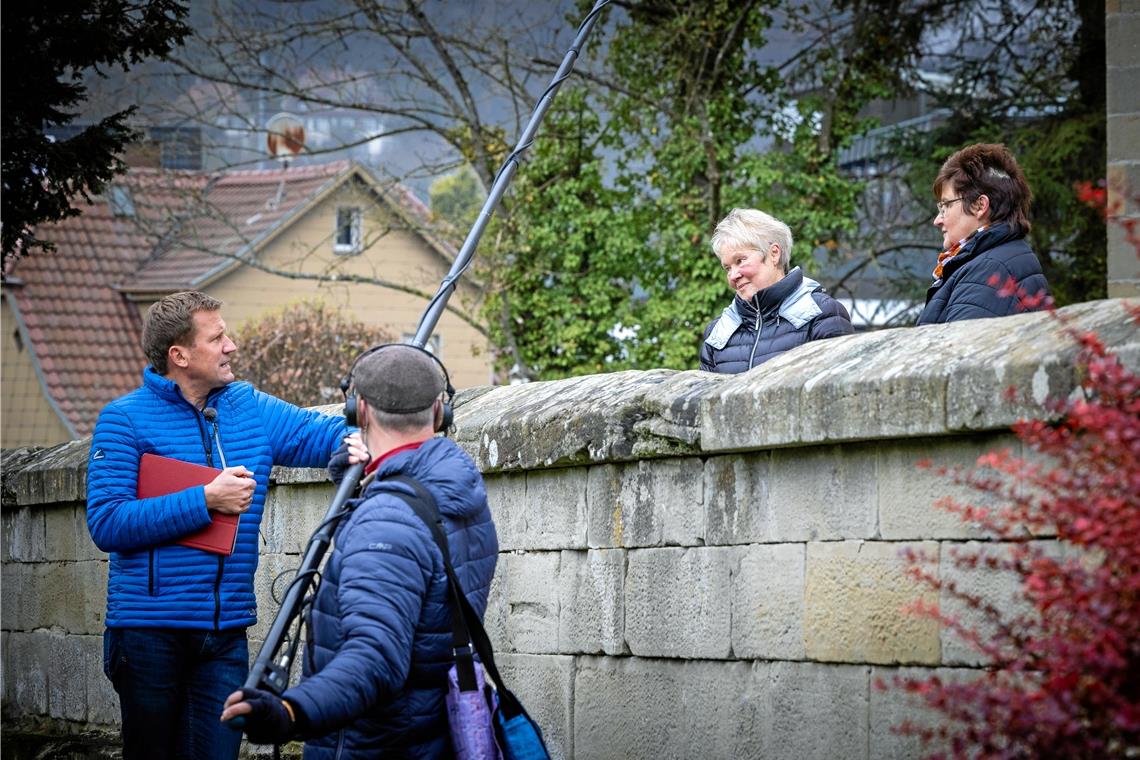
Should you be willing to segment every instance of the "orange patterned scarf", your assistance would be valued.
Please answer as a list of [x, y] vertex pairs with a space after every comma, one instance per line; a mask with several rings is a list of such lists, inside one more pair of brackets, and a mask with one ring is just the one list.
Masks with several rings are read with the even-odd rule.
[[987, 229], [989, 225], [983, 225], [969, 235], [955, 243], [948, 249], [939, 254], [936, 266], [933, 271], [933, 277], [937, 280], [941, 279], [944, 264], [956, 255], [966, 243], [976, 235]]

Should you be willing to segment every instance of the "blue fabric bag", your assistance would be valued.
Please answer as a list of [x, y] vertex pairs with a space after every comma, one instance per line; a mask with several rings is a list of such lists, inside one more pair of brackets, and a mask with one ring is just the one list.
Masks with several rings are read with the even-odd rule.
[[[506, 688], [494, 662], [493, 649], [480, 618], [468, 601], [450, 562], [449, 549], [438, 507], [430, 493], [414, 478], [398, 475], [386, 479], [404, 483], [413, 489], [417, 496], [397, 493], [427, 526], [442, 554], [452, 597], [452, 645], [455, 661], [448, 674], [447, 708], [453, 748], [459, 760], [549, 760], [550, 756], [543, 739], [541, 729], [510, 690]], [[484, 669], [493, 684], [494, 689], [484, 680]], [[478, 654], [482, 669], [474, 659], [474, 653]]]

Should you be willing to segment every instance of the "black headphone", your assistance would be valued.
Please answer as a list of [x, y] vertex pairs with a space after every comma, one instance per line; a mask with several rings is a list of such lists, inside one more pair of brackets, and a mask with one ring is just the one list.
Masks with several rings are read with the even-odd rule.
[[401, 346], [414, 349], [431, 358], [440, 369], [445, 380], [445, 391], [446, 397], [443, 402], [438, 425], [433, 429], [437, 432], [442, 432], [446, 435], [453, 425], [453, 412], [452, 403], [455, 393], [446, 368], [440, 359], [431, 352], [421, 347], [411, 344], [401, 344], [383, 344], [375, 346], [361, 353], [354, 361], [347, 375], [341, 381], [340, 386], [345, 398], [345, 404], [344, 415], [349, 426], [358, 427], [358, 394], [348, 392], [352, 386], [352, 379], [354, 371], [359, 362], [368, 356], [381, 350], [394, 346]]

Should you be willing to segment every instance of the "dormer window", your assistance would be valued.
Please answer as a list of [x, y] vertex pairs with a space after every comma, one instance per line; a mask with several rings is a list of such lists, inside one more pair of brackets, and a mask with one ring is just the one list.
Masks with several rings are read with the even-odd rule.
[[350, 207], [342, 207], [337, 209], [336, 216], [336, 226], [334, 242], [334, 253], [345, 255], [359, 253], [361, 249], [362, 233], [362, 212], [360, 208]]

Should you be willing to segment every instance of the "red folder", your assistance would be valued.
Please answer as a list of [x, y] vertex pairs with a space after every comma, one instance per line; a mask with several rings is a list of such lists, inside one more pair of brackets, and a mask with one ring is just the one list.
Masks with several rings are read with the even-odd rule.
[[[209, 484], [221, 471], [215, 468], [198, 465], [145, 452], [140, 459], [137, 490], [137, 498], [147, 498], [165, 495], [196, 486]], [[221, 513], [211, 510], [211, 524], [200, 530], [177, 539], [175, 543], [217, 554], [231, 555], [235, 545], [239, 520], [239, 515]]]

